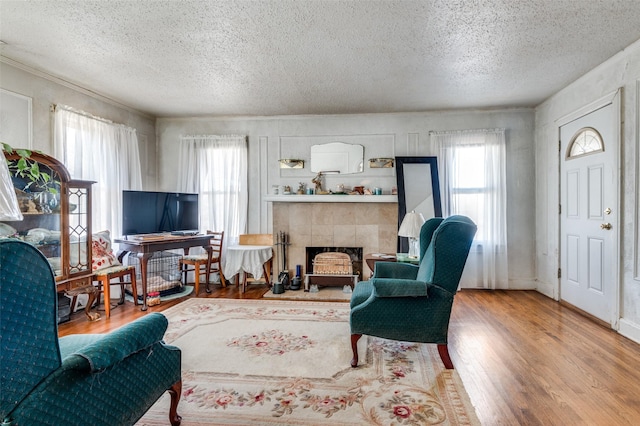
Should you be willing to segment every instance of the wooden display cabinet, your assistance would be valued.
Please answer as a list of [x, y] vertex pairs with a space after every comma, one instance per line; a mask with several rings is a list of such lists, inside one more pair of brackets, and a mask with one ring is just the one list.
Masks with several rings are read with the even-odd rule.
[[[93, 182], [72, 179], [64, 165], [53, 157], [37, 152], [31, 152], [29, 157], [20, 156], [18, 149], [10, 153], [5, 152], [17, 197], [24, 219], [20, 221], [6, 221], [1, 229], [3, 237], [12, 236], [34, 244], [45, 256], [49, 261], [55, 274], [57, 291], [72, 296], [84, 293], [90, 295], [85, 311], [90, 320], [98, 319], [100, 314], [89, 312], [98, 293], [92, 283], [91, 187]], [[18, 173], [18, 163], [22, 159], [21, 170], [26, 166], [31, 170], [37, 170], [36, 179], [25, 173]], [[6, 235], [14, 230], [13, 235]]]

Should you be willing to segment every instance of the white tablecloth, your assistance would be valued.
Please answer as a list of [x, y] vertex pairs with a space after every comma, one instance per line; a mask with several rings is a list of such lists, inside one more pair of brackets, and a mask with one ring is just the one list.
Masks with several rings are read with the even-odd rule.
[[227, 246], [223, 270], [224, 276], [230, 279], [237, 274], [244, 271], [251, 274], [254, 278], [258, 279], [262, 277], [263, 273], [263, 265], [273, 256], [273, 251], [271, 246], [246, 245]]

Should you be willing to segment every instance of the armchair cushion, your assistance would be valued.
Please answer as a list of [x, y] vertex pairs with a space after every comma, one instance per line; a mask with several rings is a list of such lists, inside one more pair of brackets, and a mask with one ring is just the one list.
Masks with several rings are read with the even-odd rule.
[[376, 262], [373, 277], [371, 278], [382, 278], [405, 279], [416, 279], [417, 274], [419, 269], [417, 265], [406, 263], [384, 262]]
[[[92, 372], [97, 372], [114, 365], [131, 355], [152, 345], [162, 339], [168, 324], [166, 317], [159, 313], [151, 313], [133, 322], [128, 324], [106, 335], [100, 335], [98, 339], [92, 342], [91, 338], [83, 337], [88, 345], [79, 347], [62, 362], [63, 367], [68, 366], [72, 357], [80, 357], [85, 359], [88, 363]], [[65, 338], [60, 339], [61, 348]]]
[[374, 296], [383, 298], [390, 297], [428, 297], [428, 286], [426, 282], [419, 281], [408, 279], [390, 279], [372, 278], [371, 280], [374, 290]]

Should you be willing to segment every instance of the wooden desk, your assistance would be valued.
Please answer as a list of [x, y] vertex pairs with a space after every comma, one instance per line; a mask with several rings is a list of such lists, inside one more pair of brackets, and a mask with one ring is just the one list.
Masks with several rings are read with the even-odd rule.
[[140, 261], [143, 301], [141, 311], [147, 311], [147, 268], [149, 258], [156, 252], [174, 249], [183, 249], [186, 256], [189, 252], [189, 248], [194, 247], [201, 246], [208, 252], [209, 258], [209, 263], [212, 252], [210, 245], [210, 235], [183, 236], [176, 236], [168, 234], [152, 235], [130, 236], [125, 239], [115, 239], [114, 242], [119, 244], [120, 250], [117, 258], [122, 262], [124, 255], [128, 253], [135, 253]]

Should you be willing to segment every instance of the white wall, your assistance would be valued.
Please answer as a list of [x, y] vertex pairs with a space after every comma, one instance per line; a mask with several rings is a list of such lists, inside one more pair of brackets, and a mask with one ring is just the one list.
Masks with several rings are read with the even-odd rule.
[[[79, 88], [59, 80], [55, 81], [50, 77], [26, 71], [0, 61], [0, 88], [32, 98], [33, 148], [46, 154], [53, 155], [54, 149], [52, 134], [52, 115], [49, 108], [55, 104], [66, 105], [112, 121], [116, 123], [127, 125], [137, 130], [143, 173], [143, 185], [149, 190], [154, 189], [156, 182], [156, 175], [155, 118], [147, 116], [112, 102], [107, 99], [99, 99], [95, 94], [86, 92]], [[11, 145], [15, 148], [22, 148], [11, 141], [1, 141]]]
[[[53, 150], [50, 108], [51, 104], [63, 104], [136, 128], [140, 142], [144, 188], [148, 190], [175, 190], [177, 186], [177, 174], [174, 170], [178, 155], [177, 143], [181, 134], [244, 134], [249, 136], [250, 211], [248, 232], [269, 232], [271, 224], [271, 205], [261, 200], [274, 184], [289, 184], [295, 189], [299, 181], [309, 184], [313, 175], [307, 166], [302, 170], [279, 170], [277, 159], [294, 155], [308, 155], [306, 148], [300, 152], [288, 152], [292, 147], [280, 143], [281, 137], [292, 136], [344, 136], [374, 140], [393, 140], [389, 146], [373, 146], [366, 142], [365, 160], [372, 157], [404, 155], [433, 155], [429, 142], [429, 131], [503, 127], [507, 129], [508, 220], [510, 273], [509, 287], [514, 289], [535, 288], [535, 237], [534, 134], [534, 111], [529, 109], [473, 110], [417, 113], [326, 116], [159, 119], [155, 122], [152, 118], [72, 85], [35, 72], [28, 72], [8, 63], [0, 63], [0, 87], [33, 99], [33, 148], [51, 154]], [[375, 170], [351, 177], [329, 176], [326, 181], [329, 188], [340, 182], [350, 186], [357, 184], [382, 187], [387, 191], [396, 184], [394, 171]]]
[[536, 202], [536, 250], [537, 276], [539, 281], [538, 290], [557, 299], [559, 292], [557, 273], [559, 266], [559, 164], [557, 120], [622, 87], [622, 112], [623, 126], [620, 153], [620, 193], [622, 210], [619, 222], [621, 227], [620, 233], [622, 237], [620, 250], [621, 258], [621, 301], [620, 311], [622, 319], [619, 324], [620, 332], [640, 342], [640, 259], [638, 243], [638, 216], [640, 209], [638, 170], [639, 160], [638, 142], [640, 78], [640, 40], [591, 71], [550, 98], [536, 108], [535, 118]]
[[[249, 233], [271, 232], [271, 205], [262, 200], [274, 184], [287, 184], [296, 189], [299, 181], [311, 185], [311, 179], [315, 174], [310, 171], [308, 146], [295, 149], [287, 144], [288, 137], [337, 136], [351, 138], [393, 141], [385, 146], [365, 146], [365, 160], [372, 157], [414, 155], [434, 155], [429, 142], [429, 131], [489, 128], [506, 128], [507, 148], [508, 233], [510, 278], [509, 289], [535, 288], [535, 235], [534, 114], [532, 109], [501, 109], [392, 114], [219, 118], [162, 118], [157, 121], [160, 171], [160, 190], [177, 190], [177, 173], [170, 172], [175, 166], [178, 155], [178, 143], [180, 135], [214, 134], [243, 134], [249, 137]], [[364, 174], [347, 176], [333, 175], [326, 178], [327, 188], [334, 188], [339, 182], [349, 186], [360, 184], [371, 187], [378, 186], [387, 191], [396, 184], [394, 170], [368, 170]], [[278, 159], [292, 157], [308, 160], [303, 170], [284, 170], [279, 168]]]

